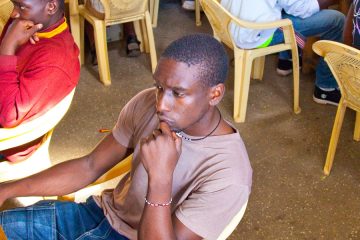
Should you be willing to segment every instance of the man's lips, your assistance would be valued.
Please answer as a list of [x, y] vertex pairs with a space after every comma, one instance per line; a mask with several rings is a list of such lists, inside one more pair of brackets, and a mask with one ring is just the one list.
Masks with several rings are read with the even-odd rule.
[[163, 116], [157, 116], [159, 117], [159, 121], [161, 122], [165, 122], [170, 128], [171, 130], [176, 132], [179, 131], [175, 126], [175, 124], [173, 120]]
[[172, 125], [173, 121], [170, 119], [165, 117], [159, 116], [159, 120], [160, 122], [164, 122], [168, 124], [170, 127]]

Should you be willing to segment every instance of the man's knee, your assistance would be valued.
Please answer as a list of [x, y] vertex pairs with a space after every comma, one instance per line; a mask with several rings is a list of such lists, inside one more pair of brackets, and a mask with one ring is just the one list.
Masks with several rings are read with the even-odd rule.
[[6, 235], [10, 239], [54, 239], [56, 231], [54, 226], [55, 222], [55, 208], [53, 203], [46, 201], [44, 201], [28, 207], [11, 209], [0, 212], [0, 223]]
[[340, 30], [342, 30], [344, 26], [345, 20], [345, 16], [342, 12], [335, 10], [330, 9], [322, 10], [323, 11], [325, 11], [327, 15], [328, 15], [327, 20], [331, 26], [336, 28]]

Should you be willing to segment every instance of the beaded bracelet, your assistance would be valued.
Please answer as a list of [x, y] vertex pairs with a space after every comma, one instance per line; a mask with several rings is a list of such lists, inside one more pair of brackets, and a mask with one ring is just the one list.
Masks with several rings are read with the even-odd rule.
[[169, 199], [171, 200], [165, 203], [153, 203], [147, 200], [146, 196], [144, 199], [145, 199], [145, 203], [148, 205], [152, 206], [153, 207], [162, 207], [169, 206], [172, 202], [172, 198]]

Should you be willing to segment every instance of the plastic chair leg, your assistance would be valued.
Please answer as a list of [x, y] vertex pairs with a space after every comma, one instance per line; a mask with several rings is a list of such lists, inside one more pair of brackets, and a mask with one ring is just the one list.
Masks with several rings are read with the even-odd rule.
[[356, 112], [355, 128], [354, 133], [353, 139], [356, 141], [360, 141], [360, 112]]
[[157, 58], [155, 45], [153, 31], [151, 23], [150, 16], [148, 12], [146, 12], [145, 15], [145, 19], [147, 34], [149, 43], [149, 47], [151, 63], [152, 73], [154, 73], [157, 65]]
[[79, 59], [81, 66], [84, 62], [82, 57], [83, 53], [83, 46], [81, 43], [81, 29], [83, 29], [80, 22], [85, 20], [78, 14], [74, 14], [76, 15], [70, 15], [70, 20], [71, 32], [75, 42], [79, 48], [80, 50], [80, 54]]
[[252, 59], [247, 57], [245, 51], [234, 51], [235, 74], [234, 83], [234, 122], [245, 122], [247, 106], [248, 97], [250, 81], [251, 69], [252, 63]]
[[153, 29], [157, 27], [158, 17], [159, 4], [159, 0], [150, 0], [150, 15]]
[[325, 165], [323, 170], [325, 175], [329, 175], [332, 167], [335, 154], [338, 141], [343, 121], [346, 109], [346, 107], [344, 104], [342, 98], [339, 103], [334, 123], [331, 136], [327, 154]]
[[[301, 111], [301, 109], [299, 105], [299, 80], [300, 76], [299, 65], [299, 59], [293, 57], [293, 62], [292, 60], [293, 68], [293, 77], [294, 99], [294, 112], [295, 114], [299, 114]], [[292, 49], [292, 56], [296, 56], [298, 55], [297, 51], [297, 47], [294, 42], [293, 46], [294, 45]]]
[[[146, 53], [149, 53], [150, 52], [149, 43], [149, 38], [147, 29], [146, 24], [146, 16], [144, 19], [140, 21], [140, 28], [142, 33], [144, 44], [144, 49]], [[150, 16], [149, 14], [149, 18], [150, 20]], [[151, 23], [151, 20], [150, 21]], [[152, 29], [152, 26], [151, 27]]]
[[111, 84], [111, 80], [110, 73], [108, 55], [107, 45], [106, 34], [106, 29], [105, 22], [100, 20], [95, 20], [94, 23], [93, 28], [94, 26], [95, 44], [97, 57], [100, 80], [105, 86], [107, 86]]
[[85, 62], [85, 43], [84, 45], [85, 39], [84, 41], [85, 37], [85, 20], [84, 18], [80, 16], [80, 20], [79, 18], [80, 24], [80, 45], [78, 45], [80, 52], [80, 64], [84, 64]]
[[195, 12], [196, 22], [196, 26], [200, 26], [202, 25], [200, 13], [200, 5], [199, 0], [195, 0]]
[[139, 19], [138, 21], [134, 21], [133, 24], [134, 24], [134, 28], [137, 38], [140, 42], [140, 51], [143, 52], [145, 51], [144, 42], [143, 31], [141, 29], [141, 24]]
[[251, 78], [254, 79], [262, 80], [264, 71], [265, 60], [265, 56], [260, 56], [262, 57], [255, 58], [252, 67]]

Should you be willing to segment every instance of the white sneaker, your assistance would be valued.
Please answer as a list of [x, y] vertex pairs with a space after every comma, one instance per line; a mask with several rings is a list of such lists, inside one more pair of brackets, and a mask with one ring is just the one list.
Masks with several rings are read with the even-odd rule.
[[189, 10], [194, 11], [195, 9], [195, 1], [193, 0], [183, 0], [182, 8], [186, 9], [184, 10]]

